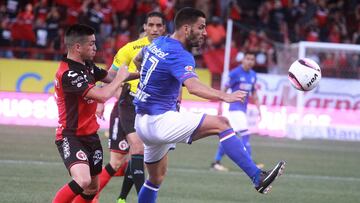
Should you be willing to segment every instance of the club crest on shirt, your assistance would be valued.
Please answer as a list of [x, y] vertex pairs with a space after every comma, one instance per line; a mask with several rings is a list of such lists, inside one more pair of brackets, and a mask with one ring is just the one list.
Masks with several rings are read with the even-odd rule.
[[87, 155], [81, 150], [79, 150], [76, 154], [77, 159], [84, 161], [87, 160]]
[[186, 66], [184, 69], [188, 72], [193, 72], [194, 68], [191, 66]]
[[102, 151], [100, 150], [96, 150], [93, 157], [94, 163], [94, 165], [98, 164], [103, 158]]

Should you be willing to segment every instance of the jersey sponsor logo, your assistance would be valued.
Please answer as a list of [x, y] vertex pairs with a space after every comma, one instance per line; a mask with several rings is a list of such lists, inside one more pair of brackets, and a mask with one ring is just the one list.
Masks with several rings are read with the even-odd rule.
[[128, 149], [129, 147], [129, 146], [126, 140], [123, 140], [119, 142], [119, 149], [124, 151]]
[[70, 155], [70, 148], [69, 143], [67, 137], [66, 137], [64, 138], [63, 139], [62, 147], [63, 149], [63, 153], [64, 159], [67, 159]]
[[71, 70], [69, 71], [67, 76], [70, 77], [74, 77], [78, 76], [78, 73], [75, 72]]
[[146, 46], [144, 45], [134, 45], [133, 48], [134, 50], [139, 49], [141, 49]]
[[87, 160], [87, 155], [81, 150], [79, 150], [76, 154], [77, 159], [84, 161]]
[[135, 169], [134, 171], [134, 175], [139, 174], [144, 174], [143, 170], [141, 170]]
[[193, 72], [194, 70], [195, 69], [191, 66], [187, 66], [183, 69], [185, 69], [185, 71], [189, 72]]
[[98, 164], [103, 158], [102, 151], [100, 150], [96, 150], [93, 156], [94, 165]]
[[165, 59], [165, 57], [170, 53], [166, 53], [164, 52], [154, 44], [151, 44], [148, 48], [152, 53], [160, 58]]
[[239, 87], [241, 90], [250, 91], [252, 89], [253, 85], [249, 83], [240, 83]]

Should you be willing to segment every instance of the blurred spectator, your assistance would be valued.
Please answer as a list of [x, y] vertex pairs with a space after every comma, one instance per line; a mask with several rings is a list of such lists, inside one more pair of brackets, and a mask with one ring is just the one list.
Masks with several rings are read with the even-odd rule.
[[[25, 11], [20, 12], [17, 17], [15, 23], [14, 23], [11, 31], [13, 40], [17, 43], [16, 44], [23, 48], [27, 48], [30, 47], [33, 42], [35, 42], [35, 35], [33, 31], [33, 24], [34, 20], [33, 9], [32, 5], [30, 3], [28, 4], [27, 4], [24, 10]], [[20, 58], [24, 58], [28, 57], [28, 53], [26, 52], [21, 52], [20, 57]]]
[[160, 7], [161, 13], [163, 13], [167, 22], [166, 24], [167, 32], [169, 33], [173, 33], [174, 29], [174, 24], [173, 20], [175, 15], [175, 12], [174, 8], [176, 0], [158, 0], [159, 5]]
[[210, 22], [206, 27], [207, 35], [207, 40], [210, 40], [210, 44], [218, 48], [224, 44], [226, 36], [226, 32], [222, 22], [220, 18], [216, 16], [213, 16]]
[[3, 49], [3, 47], [10, 47], [11, 45], [11, 32], [9, 28], [10, 22], [9, 24], [9, 20], [5, 20], [5, 19], [1, 21], [0, 28], [0, 57], [9, 58], [13, 58], [13, 52], [10, 50]]
[[129, 25], [128, 20], [124, 18], [124, 19], [121, 20], [119, 28], [116, 30], [115, 39], [115, 49], [118, 50], [122, 47], [129, 42], [130, 42], [130, 38]]
[[[46, 25], [46, 24], [43, 18], [38, 18], [36, 21], [35, 25], [35, 29], [34, 29], [36, 37], [36, 47], [42, 49], [48, 48], [47, 47], [48, 35], [48, 31]], [[39, 59], [44, 59], [45, 57], [43, 52], [38, 52], [36, 58]]]
[[45, 21], [49, 12], [49, 8], [47, 4], [47, 0], [40, 0], [39, 2], [35, 4], [34, 9], [34, 13], [35, 19], [43, 19], [41, 20]]
[[101, 0], [101, 12], [103, 15], [103, 22], [101, 25], [101, 36], [104, 40], [105, 39], [110, 36], [113, 29], [112, 23], [116, 22], [116, 17], [115, 13], [112, 8], [110, 4], [109, 5], [109, 0]]
[[47, 16], [46, 20], [46, 24], [48, 33], [48, 44], [52, 43], [58, 36], [58, 31], [60, 28], [60, 15], [58, 11], [57, 7], [53, 6], [54, 7], [51, 7], [50, 11]]

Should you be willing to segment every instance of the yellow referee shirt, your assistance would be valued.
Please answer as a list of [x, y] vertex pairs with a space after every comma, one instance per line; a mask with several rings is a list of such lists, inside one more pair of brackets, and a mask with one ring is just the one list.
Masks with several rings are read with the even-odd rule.
[[[128, 43], [120, 49], [114, 57], [114, 59], [111, 68], [116, 71], [118, 70], [120, 66], [124, 64], [128, 66], [128, 71], [131, 72], [137, 72], [137, 70], [136, 66], [133, 61], [133, 60], [142, 48], [150, 44], [150, 42], [146, 36], [135, 41], [130, 42]], [[127, 82], [130, 86], [130, 91], [134, 93], [136, 93], [138, 82], [139, 84], [139, 79], [135, 79], [137, 80], [132, 80]]]

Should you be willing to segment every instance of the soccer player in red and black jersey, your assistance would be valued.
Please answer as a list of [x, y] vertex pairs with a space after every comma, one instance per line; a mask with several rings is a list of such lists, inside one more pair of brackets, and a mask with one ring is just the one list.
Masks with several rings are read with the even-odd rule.
[[[65, 44], [68, 50], [67, 55], [60, 63], [55, 80], [55, 93], [59, 114], [59, 125], [56, 132], [56, 144], [63, 161], [69, 172], [72, 178], [70, 182], [59, 189], [54, 198], [52, 203], [70, 203], [77, 195], [81, 195], [85, 202], [91, 202], [98, 190], [98, 179], [97, 175], [101, 172], [102, 168], [103, 152], [97, 131], [99, 127], [95, 114], [97, 102], [104, 102], [113, 96], [116, 91], [130, 74], [125, 67], [121, 67], [113, 80], [108, 76], [107, 71], [98, 68], [92, 61], [96, 53], [95, 36], [95, 32], [92, 28], [85, 25], [75, 24], [68, 29], [65, 35]], [[102, 81], [110, 84], [102, 88], [95, 86], [95, 81]]]

